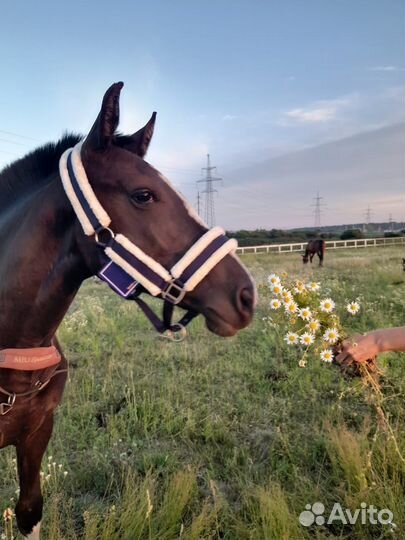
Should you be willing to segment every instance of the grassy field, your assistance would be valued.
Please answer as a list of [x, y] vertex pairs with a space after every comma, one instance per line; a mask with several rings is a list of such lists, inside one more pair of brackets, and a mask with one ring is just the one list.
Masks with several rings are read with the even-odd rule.
[[[58, 334], [70, 361], [70, 376], [62, 406], [58, 409], [55, 431], [44, 462], [45, 514], [42, 539], [48, 540], [201, 540], [273, 540], [336, 539], [363, 540], [405, 537], [405, 465], [399, 453], [405, 454], [405, 354], [389, 354], [380, 360], [386, 372], [381, 381], [385, 410], [393, 430], [394, 438], [379, 419], [372, 393], [360, 380], [346, 380], [335, 367], [312, 360], [305, 369], [298, 367], [296, 353], [284, 346], [282, 334], [268, 322], [268, 298], [264, 294], [253, 325], [234, 338], [225, 340], [208, 333], [201, 319], [192, 323], [187, 341], [177, 345], [157, 338], [135, 306], [114, 296], [106, 287], [90, 281], [83, 287]], [[292, 276], [321, 281], [324, 288], [337, 302], [360, 297], [362, 314], [351, 322], [355, 331], [405, 324], [405, 275], [400, 267], [401, 248], [377, 248], [366, 250], [327, 252], [325, 268], [303, 268], [298, 255], [247, 256], [244, 260], [259, 283], [265, 283], [268, 273], [286, 271]], [[362, 503], [392, 510], [397, 528], [375, 524], [331, 525], [303, 527], [297, 519], [306, 505], [321, 501], [329, 512], [335, 502], [354, 511]], [[8, 448], [0, 454], [2, 481], [0, 493], [1, 509], [14, 505], [17, 487], [13, 449]]]

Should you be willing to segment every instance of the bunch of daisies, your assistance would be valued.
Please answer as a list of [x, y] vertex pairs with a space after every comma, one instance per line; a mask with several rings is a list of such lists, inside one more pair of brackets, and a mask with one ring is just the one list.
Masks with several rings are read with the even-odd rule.
[[[288, 281], [286, 276], [282, 280], [277, 274], [272, 274], [267, 278], [272, 296], [270, 303], [270, 309], [275, 312], [272, 319], [281, 326], [285, 326], [287, 331], [283, 340], [290, 346], [299, 346], [305, 352], [299, 363], [302, 368], [306, 365], [306, 353], [310, 349], [317, 353], [321, 361], [329, 363], [333, 361], [334, 355], [334, 349], [346, 336], [339, 316], [336, 312], [336, 305], [333, 299], [328, 297], [323, 298], [321, 294], [321, 286], [319, 282], [305, 283], [299, 280]], [[352, 301], [346, 304], [346, 313], [353, 316], [358, 314], [360, 310], [360, 305], [358, 301]]]

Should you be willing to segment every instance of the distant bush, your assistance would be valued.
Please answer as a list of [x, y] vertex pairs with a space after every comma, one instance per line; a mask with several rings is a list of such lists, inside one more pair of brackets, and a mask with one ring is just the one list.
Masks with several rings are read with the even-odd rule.
[[384, 237], [388, 238], [395, 237], [399, 237], [402, 235], [398, 232], [389, 231], [385, 232], [384, 233]]
[[331, 233], [319, 232], [315, 230], [288, 230], [274, 229], [268, 230], [262, 229], [252, 230], [253, 231], [246, 230], [228, 231], [227, 235], [237, 239], [240, 246], [259, 245], [286, 243], [300, 243], [308, 241], [308, 239], [319, 237], [326, 239], [336, 239], [338, 235]]
[[360, 239], [364, 238], [364, 236], [363, 232], [359, 229], [348, 229], [341, 234], [340, 238], [343, 240], [356, 239]]

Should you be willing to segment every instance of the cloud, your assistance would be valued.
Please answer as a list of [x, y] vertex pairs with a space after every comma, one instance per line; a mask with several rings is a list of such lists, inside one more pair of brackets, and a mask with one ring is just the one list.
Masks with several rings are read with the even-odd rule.
[[234, 120], [238, 117], [235, 115], [227, 114], [222, 117], [223, 122], [224, 121], [227, 121]]
[[336, 118], [337, 108], [332, 106], [328, 107], [306, 108], [298, 108], [290, 110], [285, 113], [288, 118], [295, 120], [302, 123], [315, 123], [326, 122], [332, 120]]
[[[229, 229], [266, 227], [287, 228], [314, 224], [310, 204], [318, 189], [327, 205], [322, 218], [323, 224], [344, 223], [357, 223], [364, 219], [364, 210], [369, 203], [376, 221], [386, 221], [390, 212], [395, 220], [403, 219], [404, 198], [403, 193], [403, 180], [405, 169], [405, 157], [403, 151], [405, 135], [405, 123], [399, 123], [375, 130], [358, 133], [348, 137], [269, 159], [227, 173], [223, 188], [216, 199], [218, 220]], [[252, 197], [257, 192], [260, 197]]]
[[342, 110], [354, 104], [357, 99], [358, 95], [354, 93], [349, 95], [327, 100], [319, 100], [303, 107], [297, 107], [284, 112], [283, 117], [280, 124], [286, 126], [293, 124], [323, 124], [337, 119]]
[[399, 71], [399, 69], [397, 66], [389, 65], [384, 65], [382, 66], [375, 66], [368, 68], [370, 72], [371, 71], [386, 72], [390, 72]]

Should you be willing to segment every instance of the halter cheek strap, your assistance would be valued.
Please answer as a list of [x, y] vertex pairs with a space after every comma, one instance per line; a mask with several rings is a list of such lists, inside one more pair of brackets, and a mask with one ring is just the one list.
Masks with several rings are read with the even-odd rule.
[[[161, 333], [176, 326], [171, 324], [171, 317], [173, 306], [181, 301], [187, 293], [192, 291], [227, 254], [235, 252], [237, 245], [236, 240], [227, 238], [221, 228], [215, 227], [209, 230], [194, 243], [177, 263], [169, 270], [148, 255], [123, 234], [116, 234], [110, 229], [111, 219], [98, 200], [90, 184], [81, 160], [81, 148], [83, 143], [79, 142], [74, 148], [66, 150], [61, 157], [59, 167], [63, 186], [85, 234], [89, 236], [94, 235], [95, 239], [104, 251], [105, 264], [98, 276], [108, 283], [112, 289], [123, 297], [135, 300], [155, 327]], [[145, 290], [153, 296], [160, 296], [164, 299], [165, 305], [163, 321], [158, 320], [159, 324], [151, 314], [150, 307], [137, 297]], [[193, 312], [193, 318], [189, 313], [180, 322], [182, 327], [198, 314]], [[100, 241], [100, 237], [105, 234], [109, 237], [106, 242]], [[167, 308], [167, 303], [172, 304], [171, 308]]]

